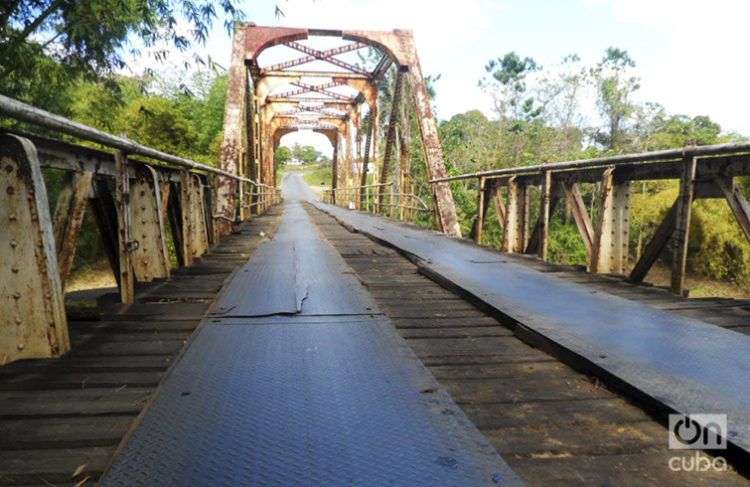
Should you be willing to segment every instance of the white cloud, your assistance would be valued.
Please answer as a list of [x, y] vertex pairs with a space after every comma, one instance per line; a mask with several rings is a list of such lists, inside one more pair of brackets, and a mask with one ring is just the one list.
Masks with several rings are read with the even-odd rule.
[[747, 62], [747, 49], [750, 44], [747, 22], [750, 17], [750, 2], [742, 0], [715, 0], [709, 1], [685, 0], [583, 0], [589, 2], [595, 1], [608, 8], [615, 20], [621, 24], [636, 25], [659, 35], [660, 45], [653, 46], [656, 55], [639, 65], [643, 80], [643, 96], [663, 104], [670, 111], [693, 115], [706, 113], [727, 129], [750, 134], [750, 119], [746, 113], [747, 101], [743, 98], [750, 85], [750, 66]]

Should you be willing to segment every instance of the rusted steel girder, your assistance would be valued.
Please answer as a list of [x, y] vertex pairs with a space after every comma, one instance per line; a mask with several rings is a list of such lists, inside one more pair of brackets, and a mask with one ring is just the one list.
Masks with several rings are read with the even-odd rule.
[[[252, 120], [252, 108], [248, 106], [248, 77], [245, 65], [246, 37], [249, 31], [236, 25], [234, 34], [231, 60], [228, 75], [227, 97], [225, 107], [223, 138], [220, 151], [220, 168], [226, 171], [240, 175], [240, 166], [245, 162], [250, 146], [247, 135], [250, 129], [247, 125], [248, 119]], [[230, 179], [220, 177], [217, 181], [216, 196], [214, 204], [217, 214], [220, 218], [215, 221], [214, 227], [219, 235], [225, 235], [231, 232], [231, 223], [235, 218], [235, 211], [237, 187], [237, 182]]]
[[[334, 65], [355, 73], [364, 75], [369, 74], [367, 71], [349, 63], [339, 60], [332, 56], [326, 56], [324, 52], [301, 44], [297, 42], [290, 42], [285, 44], [289, 47], [312, 56], [318, 60], [322, 60]], [[366, 47], [366, 45], [359, 43], [355, 43], [360, 47]]]
[[366, 47], [366, 45], [361, 43], [352, 43], [334, 48], [328, 49], [323, 51], [312, 49], [295, 42], [286, 43], [286, 45], [309, 55], [302, 57], [272, 65], [261, 70], [261, 74], [267, 74], [272, 71], [283, 70], [308, 63], [317, 60], [323, 60], [335, 64], [342, 61], [334, 59], [334, 56]]
[[0, 222], [3, 229], [0, 233], [0, 339], [0, 364], [24, 358], [57, 357], [67, 352], [70, 347], [62, 290], [46, 190], [36, 150], [31, 142], [26, 139], [12, 135], [1, 135], [0, 140]]

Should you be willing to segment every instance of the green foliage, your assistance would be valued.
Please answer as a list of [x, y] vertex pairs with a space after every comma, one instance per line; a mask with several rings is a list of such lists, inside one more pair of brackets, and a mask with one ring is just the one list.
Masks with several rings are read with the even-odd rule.
[[[750, 284], [750, 247], [726, 202], [722, 200], [698, 200], [693, 206], [688, 249], [688, 270], [710, 278], [742, 284]], [[641, 241], [646, 242], [652, 237], [657, 227], [678, 196], [677, 183], [671, 182], [657, 186], [655, 191], [636, 192], [633, 197], [631, 211], [631, 247], [637, 247], [638, 235], [642, 234]], [[662, 258], [670, 259], [669, 248]]]
[[[640, 81], [635, 72], [635, 64], [626, 51], [610, 47], [597, 64], [583, 67], [577, 55], [566, 56], [559, 65], [549, 69], [543, 69], [532, 60], [511, 52], [489, 62], [480, 85], [493, 99], [497, 117], [493, 119], [476, 110], [456, 115], [440, 123], [439, 130], [449, 176], [491, 169], [596, 157], [607, 153], [644, 151], [743, 140], [736, 134], [723, 134], [720, 126], [708, 117], [668, 114], [661, 105], [654, 103], [639, 104], [634, 101], [634, 93], [640, 89]], [[688, 267], [690, 271], [707, 277], [741, 284], [750, 282], [750, 247], [725, 202], [721, 200], [700, 200], [694, 205], [690, 239]], [[633, 183], [630, 239], [631, 261], [649, 240], [677, 197], [677, 186], [675, 181], [652, 181], [643, 183]], [[565, 216], [563, 207], [551, 216], [549, 258], [554, 262], [585, 265], [587, 260], [585, 247], [574, 223]], [[476, 214], [476, 180], [451, 183], [462, 232], [468, 236]], [[493, 207], [485, 219], [483, 244], [497, 246], [501, 245], [502, 231]], [[593, 120], [587, 116], [579, 98], [587, 89], [595, 94], [600, 120]], [[580, 184], [579, 188], [587, 208], [598, 198], [598, 184]], [[423, 161], [416, 145], [412, 149], [412, 170], [415, 179], [424, 177]], [[538, 192], [533, 189], [530, 198], [532, 223], [538, 213]], [[418, 188], [423, 199], [429, 198], [429, 189]], [[748, 181], [743, 180], [740, 184], [748, 190]]]
[[121, 117], [121, 125], [125, 130], [127, 136], [144, 144], [177, 155], [187, 156], [196, 153], [196, 144], [197, 134], [182, 105], [171, 100], [155, 97], [142, 99], [126, 107]]
[[282, 166], [291, 160], [293, 156], [292, 154], [292, 150], [285, 146], [280, 146], [274, 153], [274, 159], [277, 165]]
[[632, 99], [632, 94], [640, 88], [640, 80], [629, 72], [635, 67], [635, 63], [624, 50], [610, 47], [606, 51], [602, 60], [589, 72], [597, 89], [597, 105], [606, 122], [606, 129], [597, 131], [594, 135], [596, 140], [609, 150], [622, 150], [625, 143], [625, 125], [636, 109]]
[[565, 223], [559, 218], [553, 218], [551, 222], [550, 229], [552, 237], [550, 240], [548, 250], [550, 261], [571, 265], [587, 265], [587, 253], [585, 245], [574, 223]]
[[321, 155], [322, 154], [312, 146], [306, 145], [303, 146], [299, 144], [295, 143], [291, 150], [292, 158], [301, 161], [306, 164], [311, 164], [318, 161]]
[[[35, 68], [38, 55], [45, 54], [61, 62], [60, 67], [72, 75], [99, 76], [125, 66], [124, 54], [128, 52], [137, 52], [140, 47], [152, 48], [157, 59], [162, 60], [167, 56], [167, 48], [185, 51], [195, 43], [204, 43], [209, 30], [216, 20], [223, 20], [228, 31], [233, 22], [245, 16], [234, 0], [222, 0], [218, 2], [207, 0], [97, 0], [75, 1], [45, 0], [15, 0], [6, 2], [0, 8], [0, 87], [4, 88], [10, 74], [18, 72], [25, 73]], [[187, 27], [190, 37], [181, 34], [183, 27]], [[36, 52], [36, 56], [29, 56], [30, 51]]]

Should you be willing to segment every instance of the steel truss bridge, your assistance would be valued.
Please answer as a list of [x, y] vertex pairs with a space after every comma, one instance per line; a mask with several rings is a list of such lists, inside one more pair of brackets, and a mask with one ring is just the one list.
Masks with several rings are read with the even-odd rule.
[[[743, 232], [750, 238], [750, 208], [736, 180], [750, 175], [750, 144], [725, 144], [528, 166], [449, 177], [411, 31], [356, 31], [239, 25], [235, 28], [220, 159], [215, 167], [172, 155], [0, 96], [0, 113], [22, 124], [23, 131], [4, 130], [0, 141], [0, 485], [436, 485], [747, 485], [750, 453], [750, 300], [690, 298], [685, 278], [692, 205], [696, 199], [724, 199]], [[274, 155], [284, 134], [308, 129], [324, 135], [333, 146], [331, 186], [316, 194], [295, 172], [279, 177]], [[628, 260], [632, 184], [647, 180], [678, 180], [679, 194], [635, 263]], [[108, 260], [117, 287], [65, 293], [83, 231], [93, 231]], [[548, 263], [551, 215], [566, 205], [588, 250], [586, 267]], [[460, 184], [477, 198], [469, 239], [463, 239], [452, 191]], [[667, 289], [642, 283], [659, 258], [669, 263], [672, 284]], [[484, 245], [486, 222], [493, 212], [503, 235], [500, 249]], [[418, 182], [410, 165], [414, 138], [422, 149], [426, 179]], [[587, 209], [578, 186], [596, 183], [600, 199]], [[54, 201], [47, 185], [53, 173], [64, 182]], [[672, 413], [692, 432], [687, 439], [669, 421]], [[675, 431], [687, 449], [669, 449]], [[419, 132], [410, 133], [412, 113]], [[430, 190], [417, 195], [417, 183]]]

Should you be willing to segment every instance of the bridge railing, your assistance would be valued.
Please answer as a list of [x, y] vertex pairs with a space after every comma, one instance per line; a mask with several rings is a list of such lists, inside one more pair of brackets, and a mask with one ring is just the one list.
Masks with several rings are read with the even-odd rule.
[[[90, 212], [119, 288], [121, 302], [134, 302], [136, 284], [169, 278], [173, 271], [169, 249], [171, 243], [178, 266], [190, 266], [237, 223], [265, 211], [280, 200], [279, 190], [220, 169], [160, 151], [35, 108], [0, 95], [0, 114], [25, 123], [95, 143], [114, 151], [103, 150], [45, 137], [7, 130], [0, 131], [0, 288], [0, 364], [17, 359], [59, 356], [70, 349], [64, 301], [64, 284], [72, 268], [86, 211]], [[45, 175], [63, 171], [63, 183], [55, 202], [49, 202]]]
[[[684, 147], [686, 148], [500, 169], [435, 179], [430, 183], [470, 184], [476, 193], [477, 200], [471, 236], [475, 242], [481, 243], [487, 214], [493, 204], [502, 233], [501, 250], [511, 253], [537, 254], [543, 260], [547, 260], [550, 237], [550, 218], [560, 201], [565, 201], [587, 250], [589, 272], [627, 274], [630, 282], [641, 282], [665, 249], [669, 246], [671, 262], [671, 290], [683, 295], [692, 204], [696, 199], [711, 198], [725, 199], [746, 237], [750, 240], [750, 206], [734, 178], [750, 175], [750, 143]], [[678, 196], [631, 269], [629, 263], [629, 248], [631, 185], [634, 181], [665, 180], [679, 180]], [[579, 183], [598, 183], [598, 198], [590, 213], [585, 204], [579, 187]], [[540, 198], [537, 206], [530, 200], [532, 190]], [[532, 207], [537, 207], [536, 216], [532, 216]]]
[[418, 196], [412, 193], [401, 192], [392, 183], [380, 183], [368, 185], [346, 187], [322, 190], [322, 201], [331, 204], [337, 204], [347, 207], [351, 207], [372, 213], [408, 221], [414, 219], [417, 214], [432, 212], [431, 208]]

